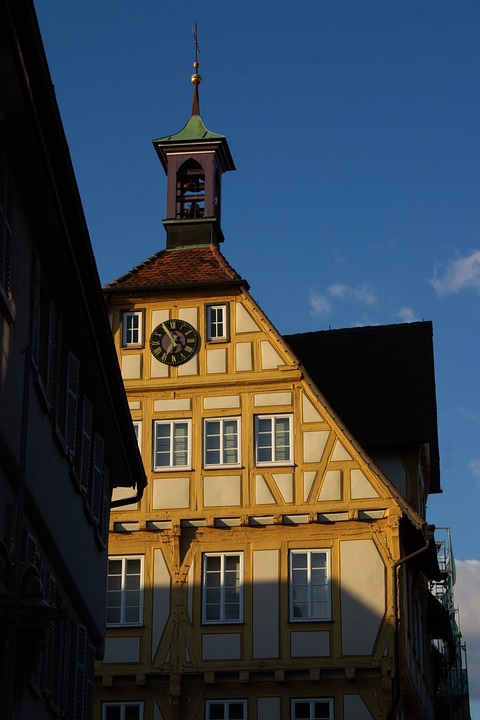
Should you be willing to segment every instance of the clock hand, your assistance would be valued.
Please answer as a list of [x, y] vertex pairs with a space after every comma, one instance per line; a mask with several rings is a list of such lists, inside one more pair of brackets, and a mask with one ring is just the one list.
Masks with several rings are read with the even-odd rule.
[[176, 343], [175, 337], [173, 335], [166, 325], [165, 323], [161, 323], [161, 327], [163, 327], [170, 340], [172, 343]]

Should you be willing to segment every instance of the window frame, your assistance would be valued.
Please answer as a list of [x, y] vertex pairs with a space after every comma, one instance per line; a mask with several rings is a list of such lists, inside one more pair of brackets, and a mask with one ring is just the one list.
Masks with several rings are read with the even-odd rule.
[[[229, 416], [227, 417], [213, 417], [204, 418], [203, 427], [203, 464], [204, 468], [220, 468], [222, 467], [237, 468], [241, 466], [241, 416]], [[212, 435], [207, 435], [207, 424], [216, 422], [220, 423], [220, 446], [218, 449], [220, 456], [220, 462], [216, 463], [212, 462], [208, 462], [208, 455], [209, 449], [207, 446], [207, 437], [212, 437]], [[225, 437], [224, 424], [227, 422], [236, 422], [236, 462], [229, 462], [225, 458], [226, 453], [232, 448], [225, 448], [224, 442]]]
[[[273, 413], [263, 414], [255, 415], [254, 429], [255, 427], [255, 466], [290, 466], [294, 464], [293, 429], [293, 413]], [[289, 460], [277, 459], [276, 436], [276, 421], [287, 418], [289, 422], [288, 434], [289, 442], [288, 446], [289, 450]], [[268, 460], [259, 460], [259, 450], [262, 449], [259, 444], [259, 424], [261, 420], [271, 420], [271, 430], [270, 428], [272, 458]]]
[[[230, 699], [226, 700], [220, 699], [216, 700], [205, 700], [205, 720], [211, 720], [210, 709], [212, 706], [219, 705], [223, 704], [224, 710], [224, 715], [223, 720], [230, 720], [229, 706], [235, 704], [241, 704], [243, 707], [243, 720], [247, 720], [248, 716], [248, 705], [246, 699]], [[225, 715], [225, 710], [228, 706], [228, 715]]]
[[295, 708], [297, 704], [304, 703], [309, 703], [309, 716], [308, 720], [316, 720], [314, 713], [314, 703], [320, 703], [328, 705], [329, 711], [329, 717], [320, 719], [321, 720], [334, 720], [334, 709], [333, 698], [313, 698], [310, 697], [306, 698], [291, 698], [291, 720], [301, 720], [295, 716]]
[[[289, 621], [297, 623], [300, 622], [330, 622], [332, 618], [331, 577], [331, 550], [328, 548], [291, 548], [289, 551], [289, 569], [288, 573], [289, 579]], [[295, 586], [293, 579], [293, 556], [303, 555], [307, 556], [307, 561], [306, 566], [308, 578], [307, 579], [307, 590], [308, 616], [304, 617], [295, 616], [295, 608], [293, 595]], [[327, 593], [327, 612], [322, 616], [314, 616], [312, 608], [313, 604], [313, 587], [326, 587]], [[322, 584], [314, 584], [311, 582], [312, 568], [312, 555], [325, 555], [325, 562], [326, 582]]]
[[[139, 348], [144, 347], [145, 343], [144, 338], [145, 333], [144, 322], [144, 317], [145, 313], [143, 309], [139, 310], [126, 310], [122, 311], [121, 320], [121, 344], [123, 348]], [[127, 328], [127, 317], [138, 317], [138, 337], [138, 341], [128, 341], [127, 336], [127, 332], [133, 332], [132, 328]]]
[[[220, 551], [216, 552], [206, 552], [202, 554], [202, 625], [235, 624], [239, 624], [243, 623], [243, 606], [244, 584], [244, 553], [241, 551], [229, 551], [225, 552]], [[226, 618], [226, 595], [225, 591], [227, 586], [225, 582], [225, 557], [238, 557], [239, 561], [238, 604], [238, 618]], [[220, 578], [220, 582], [219, 586], [220, 592], [220, 617], [211, 619], [207, 617], [207, 610], [209, 606], [207, 602], [207, 590], [210, 588], [207, 582], [208, 572], [212, 573], [216, 571], [207, 571], [207, 560], [212, 557], [221, 557]]]
[[[106, 601], [107, 613], [106, 628], [121, 627], [138, 627], [143, 625], [144, 615], [144, 589], [145, 585], [144, 578], [144, 555], [136, 554], [138, 555], [111, 555], [108, 557], [107, 574], [107, 583], [113, 574], [110, 573], [110, 561], [122, 561], [121, 582], [121, 586], [120, 590], [121, 596], [120, 614], [121, 618], [119, 622], [108, 622], [108, 612], [109, 608], [118, 607], [109, 605], [109, 589], [107, 584], [107, 595]], [[126, 603], [126, 593], [127, 591], [126, 584], [128, 573], [126, 572], [128, 560], [140, 560], [140, 580], [138, 614], [138, 620], [134, 621], [126, 621], [125, 614], [128, 607]]]
[[138, 707], [139, 712], [138, 716], [138, 720], [143, 720], [144, 714], [144, 701], [126, 701], [124, 702], [102, 702], [102, 720], [106, 720], [106, 710], [110, 707], [118, 707], [121, 711], [120, 716], [120, 720], [125, 720], [125, 711], [126, 707], [130, 707], [134, 706]]
[[134, 431], [140, 451], [141, 451], [142, 447], [142, 421], [140, 420], [132, 420], [133, 428], [134, 426]]
[[[162, 472], [176, 470], [191, 470], [192, 448], [192, 422], [191, 418], [177, 418], [172, 420], [167, 419], [157, 420], [153, 420], [153, 454], [152, 463], [154, 472]], [[176, 464], [172, 463], [176, 451], [174, 445], [175, 437], [173, 432], [176, 425], [185, 424], [187, 427], [187, 445], [186, 450], [187, 456], [187, 460], [186, 464]], [[170, 425], [170, 432], [169, 439], [170, 445], [169, 454], [170, 464], [166, 465], [157, 465], [157, 428], [161, 426], [166, 426]]]
[[[214, 303], [206, 305], [206, 337], [208, 342], [226, 342], [229, 338], [229, 322], [228, 303]], [[212, 317], [214, 311], [222, 311], [223, 317], [221, 321], [217, 320]], [[219, 325], [223, 325], [223, 334], [217, 334], [216, 330]]]

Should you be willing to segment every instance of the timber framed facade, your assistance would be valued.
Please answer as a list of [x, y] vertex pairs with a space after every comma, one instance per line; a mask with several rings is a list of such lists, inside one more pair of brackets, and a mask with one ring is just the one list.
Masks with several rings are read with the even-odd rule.
[[[424, 520], [427, 494], [440, 491], [431, 323], [282, 337], [250, 295], [248, 283], [232, 269], [220, 251], [219, 200], [221, 174], [234, 168], [225, 137], [208, 132], [196, 113], [180, 133], [153, 142], [168, 176], [167, 247], [104, 289], [113, 335], [148, 480], [141, 503], [117, 507], [110, 518], [108, 628], [104, 661], [97, 668], [96, 717], [100, 720], [252, 720], [434, 718], [437, 676], [430, 642], [434, 636], [449, 644], [448, 617], [433, 613], [427, 580], [440, 578], [432, 529]], [[368, 372], [385, 381], [369, 387]], [[413, 387], [421, 374], [422, 393]], [[397, 371], [398, 348], [403, 360]]]

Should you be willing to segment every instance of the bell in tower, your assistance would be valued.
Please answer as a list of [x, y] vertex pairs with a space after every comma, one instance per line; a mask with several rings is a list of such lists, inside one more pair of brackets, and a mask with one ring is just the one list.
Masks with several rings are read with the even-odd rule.
[[163, 221], [167, 234], [167, 250], [214, 245], [218, 246], [224, 239], [220, 224], [221, 208], [221, 177], [224, 172], [235, 169], [234, 163], [225, 136], [214, 133], [206, 129], [200, 116], [198, 87], [203, 78], [197, 72], [199, 64], [195, 59], [194, 72], [191, 78], [194, 89], [191, 118], [179, 133], [152, 141], [167, 175], [167, 218]]

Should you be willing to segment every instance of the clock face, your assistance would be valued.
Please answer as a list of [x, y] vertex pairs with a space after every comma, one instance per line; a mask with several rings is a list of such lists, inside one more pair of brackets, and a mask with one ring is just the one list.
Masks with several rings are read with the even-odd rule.
[[197, 351], [199, 342], [199, 337], [197, 332], [194, 327], [187, 322], [179, 319], [170, 319], [157, 326], [153, 331], [150, 338], [150, 349], [155, 358], [162, 363], [174, 366], [180, 365], [192, 358]]

